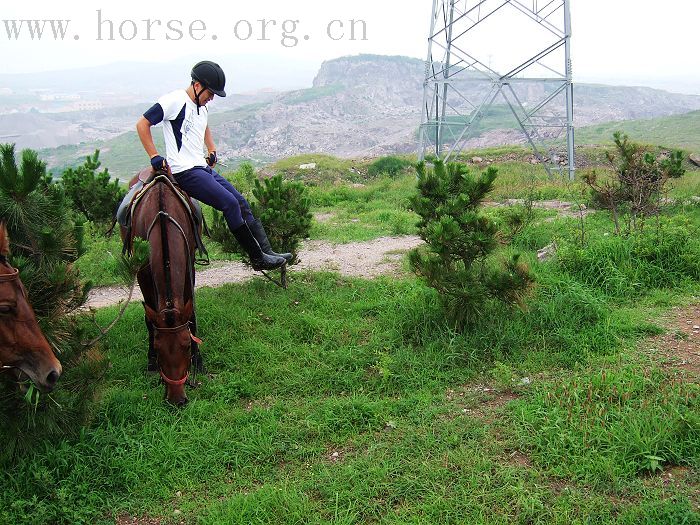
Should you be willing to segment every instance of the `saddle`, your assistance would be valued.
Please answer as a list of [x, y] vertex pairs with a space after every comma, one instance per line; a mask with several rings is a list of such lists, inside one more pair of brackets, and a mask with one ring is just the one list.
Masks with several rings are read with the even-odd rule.
[[125, 255], [131, 251], [132, 226], [134, 210], [141, 199], [156, 182], [162, 182], [168, 184], [174, 191], [184, 205], [192, 224], [197, 250], [200, 256], [195, 258], [195, 264], [209, 265], [209, 257], [200, 232], [202, 228], [208, 235], [208, 229], [199, 202], [191, 197], [183, 190], [179, 186], [170, 173], [161, 171], [155, 172], [150, 168], [145, 168], [139, 172], [137, 181], [130, 189], [120, 204], [116, 214], [116, 221], [128, 231], [125, 236], [122, 250]]

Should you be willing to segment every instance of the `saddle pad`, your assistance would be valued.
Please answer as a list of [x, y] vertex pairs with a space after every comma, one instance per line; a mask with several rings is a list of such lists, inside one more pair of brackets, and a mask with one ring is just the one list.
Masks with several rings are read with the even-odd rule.
[[144, 184], [140, 179], [131, 187], [123, 199], [118, 208], [116, 216], [118, 222], [122, 227], [127, 228], [129, 227], [130, 219], [130, 215], [129, 211], [130, 205], [135, 195], [143, 188]]
[[[142, 180], [138, 180], [130, 189], [120, 204], [118, 208], [116, 217], [118, 222], [122, 227], [127, 228], [130, 226], [131, 216], [130, 212], [131, 204], [134, 198], [144, 187], [144, 183]], [[203, 216], [201, 206], [197, 200], [190, 198], [190, 201], [192, 205], [192, 211], [197, 225], [202, 224]]]

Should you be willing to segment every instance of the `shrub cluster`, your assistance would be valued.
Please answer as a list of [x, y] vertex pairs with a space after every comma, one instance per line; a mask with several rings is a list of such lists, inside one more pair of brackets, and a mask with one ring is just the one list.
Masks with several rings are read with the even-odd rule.
[[444, 164], [441, 160], [433, 159], [434, 169], [428, 168], [424, 162], [417, 164], [418, 180], [418, 193], [411, 201], [413, 209], [421, 218], [418, 224], [419, 234], [427, 243], [426, 247], [413, 250], [409, 256], [411, 266], [415, 273], [424, 278], [427, 284], [438, 291], [446, 311], [458, 330], [476, 320], [483, 311], [485, 302], [491, 299], [497, 299], [509, 304], [522, 304], [523, 297], [532, 284], [532, 277], [526, 265], [520, 262], [518, 254], [498, 263], [493, 256], [499, 245], [498, 229], [493, 221], [481, 213], [479, 209], [485, 196], [492, 190], [498, 172], [491, 166], [477, 178], [471, 175], [466, 165], [457, 163]]
[[410, 161], [394, 156], [388, 156], [378, 159], [368, 166], [368, 176], [375, 177], [382, 174], [386, 174], [393, 177], [397, 175], [412, 164]]
[[118, 205], [124, 197], [126, 190], [120, 188], [118, 178], [111, 181], [109, 173], [106, 168], [98, 172], [101, 165], [99, 158], [99, 149], [94, 154], [87, 156], [83, 165], [76, 168], [69, 168], [64, 171], [61, 180], [62, 185], [75, 210], [83, 214], [88, 220], [99, 224], [111, 222]]
[[[301, 240], [308, 236], [311, 226], [312, 216], [310, 212], [311, 201], [306, 193], [305, 187], [301, 183], [284, 181], [280, 174], [262, 181], [256, 178], [252, 192], [255, 199], [250, 202], [253, 215], [263, 223], [272, 247], [279, 252], [288, 252], [294, 254], [293, 265], [297, 260], [297, 254]], [[213, 223], [210, 229], [210, 237], [221, 244], [224, 251], [240, 254], [244, 257], [248, 256], [238, 244], [230, 231], [222, 214], [214, 209], [213, 214]]]
[[82, 222], [77, 219], [61, 186], [52, 182], [46, 171], [45, 163], [40, 161], [36, 152], [27, 149], [22, 152], [20, 165], [16, 162], [14, 145], [0, 145], [0, 215], [7, 225], [11, 241], [12, 263], [18, 268], [42, 329], [53, 348], [57, 350], [64, 372], [56, 392], [41, 396], [30, 388], [28, 397], [23, 398], [13, 383], [0, 381], [0, 464], [41, 442], [43, 438], [51, 438], [80, 431], [96, 383], [95, 378], [105, 365], [96, 351], [86, 353], [81, 341], [87, 337], [74, 313], [85, 301], [90, 286], [82, 283], [73, 263], [82, 253]]

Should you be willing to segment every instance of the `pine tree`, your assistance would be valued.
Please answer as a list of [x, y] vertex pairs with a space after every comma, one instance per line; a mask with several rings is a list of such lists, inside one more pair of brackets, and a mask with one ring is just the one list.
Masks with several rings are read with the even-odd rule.
[[299, 245], [302, 239], [308, 237], [311, 227], [312, 215], [310, 211], [311, 202], [307, 195], [303, 184], [296, 182], [285, 182], [281, 174], [272, 177], [261, 180], [256, 178], [253, 194], [255, 199], [251, 204], [253, 215], [264, 224], [269, 240], [276, 251], [292, 253], [294, 257], [292, 264], [296, 262]]
[[590, 187], [593, 201], [598, 207], [611, 210], [617, 234], [621, 233], [620, 217], [627, 217], [627, 234], [643, 226], [646, 218], [659, 212], [666, 183], [670, 180], [682, 177], [685, 173], [683, 166], [683, 152], [677, 151], [655, 155], [646, 146], [630, 141], [628, 136], [618, 131], [613, 134], [616, 153], [606, 151], [607, 159], [615, 173], [613, 177], [599, 179], [595, 171], [585, 174], [582, 179]]
[[35, 151], [22, 150], [20, 165], [16, 162], [14, 145], [0, 145], [0, 218], [6, 222], [11, 242], [11, 262], [19, 271], [42, 330], [62, 362], [64, 372], [54, 393], [37, 398], [36, 406], [27, 405], [12, 384], [0, 383], [0, 441], [4, 442], [0, 450], [0, 463], [23, 449], [37, 443], [39, 436], [53, 437], [78, 430], [95, 384], [94, 377], [103, 366], [98, 353], [85, 354], [80, 341], [86, 337], [74, 312], [85, 302], [89, 286], [82, 283], [73, 263], [82, 252], [82, 223], [74, 217], [63, 190], [46, 175], [46, 167]]
[[[250, 202], [253, 215], [263, 223], [272, 247], [278, 252], [288, 252], [293, 254], [294, 258], [291, 264], [297, 263], [297, 253], [301, 240], [308, 236], [311, 226], [310, 200], [306, 194], [304, 186], [299, 182], [285, 182], [280, 174], [262, 181], [256, 179], [253, 191], [254, 200]], [[211, 229], [211, 238], [222, 244], [224, 251], [246, 255], [229, 230], [222, 214], [214, 210], [214, 220]]]
[[88, 288], [80, 282], [78, 275], [72, 264], [83, 252], [83, 223], [74, 218], [64, 193], [60, 187], [50, 182], [46, 175], [46, 167], [34, 150], [24, 150], [21, 155], [21, 163], [17, 167], [14, 145], [0, 145], [0, 215], [6, 222], [10, 238], [14, 264], [19, 267], [37, 316], [42, 320], [50, 336], [51, 328], [57, 326], [56, 320], [69, 314], [84, 303]]
[[418, 174], [418, 194], [411, 199], [412, 208], [421, 218], [418, 224], [419, 235], [428, 244], [409, 253], [409, 261], [414, 272], [425, 279], [428, 285], [437, 290], [448, 315], [458, 330], [477, 320], [488, 300], [497, 299], [510, 304], [522, 304], [523, 296], [532, 284], [532, 278], [526, 265], [520, 262], [518, 254], [498, 265], [492, 256], [499, 245], [498, 230], [495, 223], [481, 213], [479, 209], [484, 198], [492, 190], [497, 171], [491, 166], [477, 178], [473, 177], [465, 165], [457, 163], [444, 164], [441, 160], [433, 159], [434, 169], [429, 169], [423, 161], [416, 166]]
[[99, 149], [94, 154], [86, 157], [84, 164], [76, 168], [69, 168], [64, 171], [61, 180], [62, 185], [75, 210], [79, 211], [89, 220], [96, 223], [105, 223], [111, 221], [114, 215], [116, 208], [126, 193], [124, 189], [120, 188], [118, 179], [111, 180], [107, 169], [98, 172], [101, 165], [99, 158]]

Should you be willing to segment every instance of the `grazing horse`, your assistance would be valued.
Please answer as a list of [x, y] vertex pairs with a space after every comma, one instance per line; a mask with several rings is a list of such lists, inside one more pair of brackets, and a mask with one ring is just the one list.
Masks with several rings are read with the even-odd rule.
[[[194, 260], [196, 244], [194, 222], [184, 196], [166, 173], [157, 172], [152, 176], [132, 205], [130, 232], [122, 227], [122, 237], [129, 250], [133, 245], [133, 238], [138, 237], [147, 241], [150, 247], [149, 260], [138, 272], [137, 279], [144, 298], [145, 319], [149, 334], [149, 368], [155, 367], [165, 384], [165, 396], [167, 401], [177, 406], [183, 406], [188, 402], [184, 387], [188, 377], [193, 354], [198, 355], [194, 309]], [[139, 180], [138, 176], [130, 182], [131, 187]]]
[[27, 298], [25, 288], [19, 277], [19, 271], [11, 266], [6, 259], [9, 253], [9, 239], [5, 223], [0, 223], [0, 372], [10, 370], [25, 374], [41, 391], [48, 392], [53, 390], [62, 372], [62, 368], [40, 328], [37, 322], [35, 314]]

